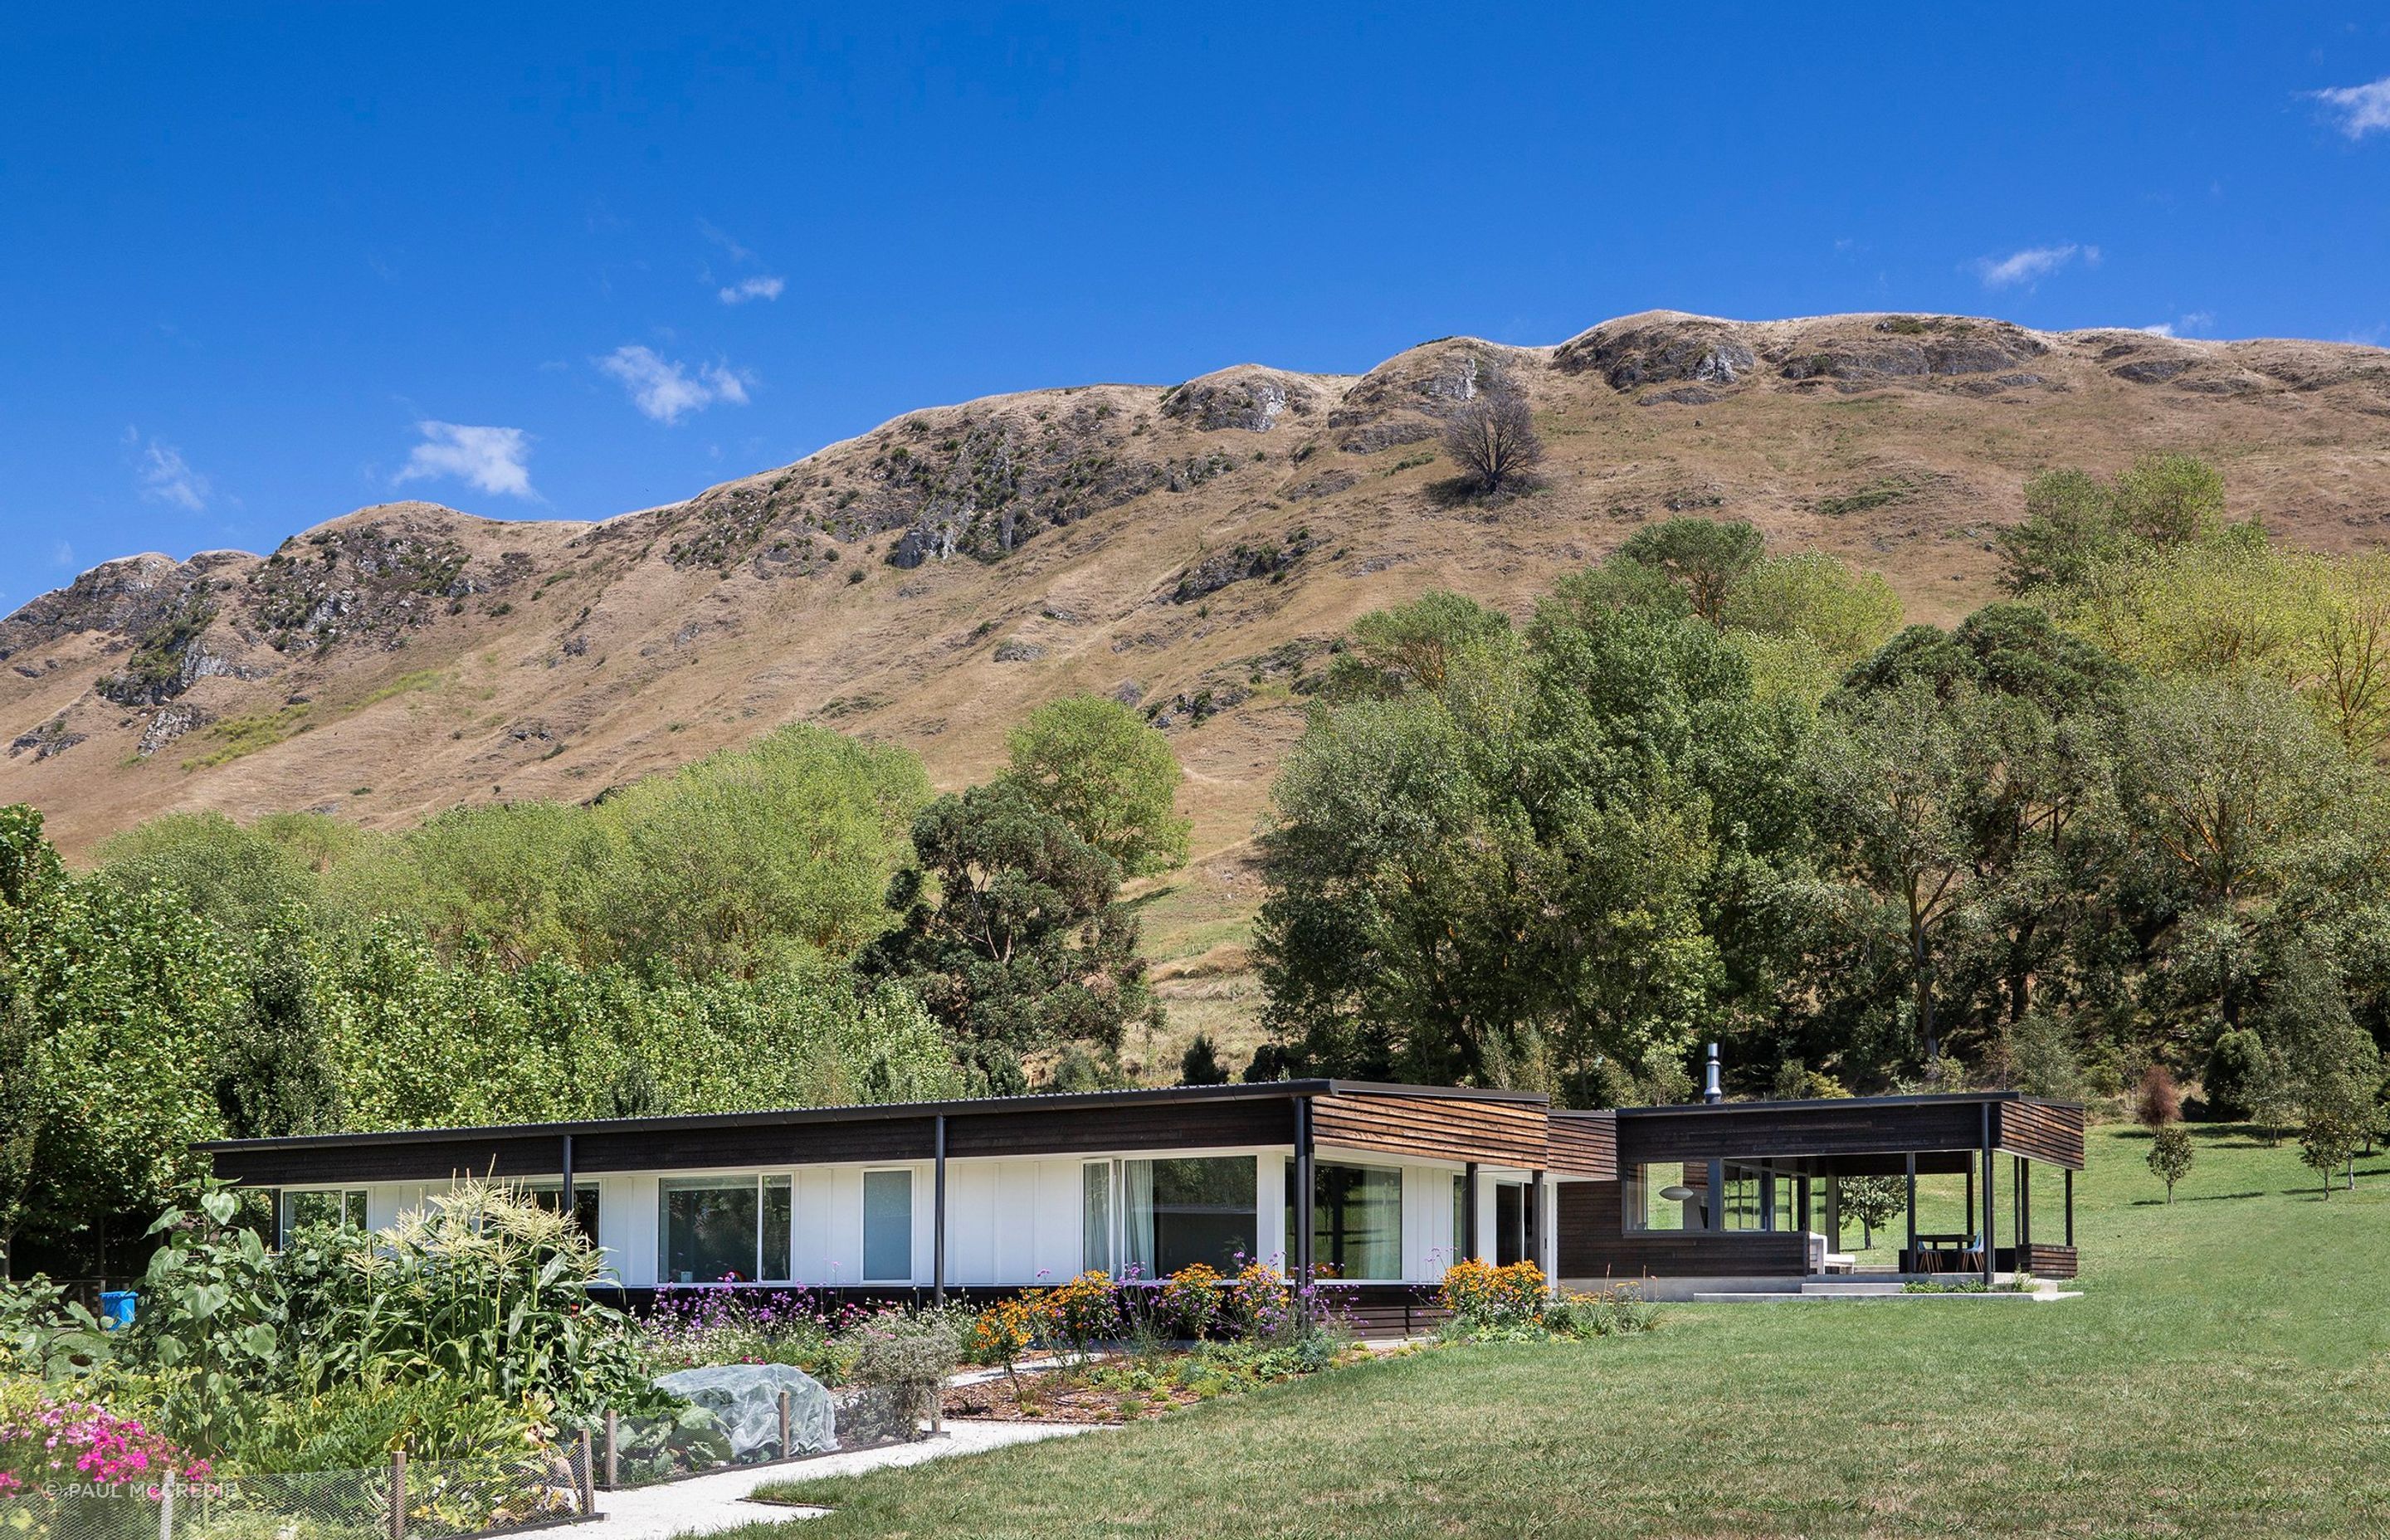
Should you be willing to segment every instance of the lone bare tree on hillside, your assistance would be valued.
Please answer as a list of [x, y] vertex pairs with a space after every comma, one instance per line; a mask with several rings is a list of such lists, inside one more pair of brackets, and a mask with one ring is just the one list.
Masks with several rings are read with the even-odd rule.
[[1447, 419], [1442, 444], [1475, 492], [1488, 495], [1523, 487], [1544, 452], [1534, 428], [1529, 404], [1506, 375], [1488, 370], [1471, 397]]

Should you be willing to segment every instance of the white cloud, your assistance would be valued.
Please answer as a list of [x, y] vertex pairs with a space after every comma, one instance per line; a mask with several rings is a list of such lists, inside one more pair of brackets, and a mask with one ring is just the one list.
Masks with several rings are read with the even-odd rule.
[[144, 499], [167, 504], [196, 513], [205, 509], [212, 493], [211, 481], [189, 466], [178, 449], [152, 439], [144, 441], [136, 429], [127, 429], [124, 443], [137, 449], [135, 467]]
[[698, 224], [701, 234], [710, 241], [720, 247], [736, 262], [744, 263], [753, 259], [755, 253], [709, 221], [699, 219]]
[[2354, 141], [2375, 132], [2390, 131], [2390, 75], [2371, 83], [2354, 86], [2321, 90], [2310, 94], [2335, 116], [2340, 132]]
[[2156, 323], [2134, 328], [2143, 333], [2165, 338], [2190, 338], [2201, 336], [2213, 328], [2214, 317], [2210, 312], [2192, 312], [2182, 314], [2176, 321]]
[[746, 404], [748, 379], [720, 363], [698, 365], [693, 374], [683, 364], [664, 358], [644, 345], [627, 344], [595, 361], [599, 369], [623, 385], [640, 412], [652, 419], [671, 426], [687, 414], [719, 403]]
[[75, 554], [71, 543], [61, 540], [53, 544], [52, 558], [55, 565], [62, 569], [73, 570], [75, 563]]
[[538, 500], [538, 495], [530, 483], [527, 467], [531, 435], [517, 428], [461, 425], [424, 419], [415, 425], [424, 440], [413, 447], [407, 462], [393, 480], [397, 482], [434, 479], [460, 479], [485, 493]]
[[755, 299], [773, 301], [779, 297], [785, 287], [784, 279], [776, 276], [759, 276], [746, 278], [718, 290], [718, 296], [723, 303], [735, 305]]
[[2022, 285], [2030, 289], [2040, 280], [2079, 259], [2088, 266], [2097, 265], [2101, 254], [2098, 247], [2068, 243], [2060, 245], [2022, 249], [2004, 257], [1978, 259], [1973, 267], [1987, 289], [2004, 289]]

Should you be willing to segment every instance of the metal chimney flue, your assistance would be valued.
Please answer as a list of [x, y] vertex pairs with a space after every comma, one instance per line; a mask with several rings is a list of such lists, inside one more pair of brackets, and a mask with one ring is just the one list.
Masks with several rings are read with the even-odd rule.
[[1718, 1044], [1713, 1042], [1707, 1046], [1706, 1072], [1703, 1099], [1706, 1103], [1716, 1104], [1723, 1101], [1720, 1052]]

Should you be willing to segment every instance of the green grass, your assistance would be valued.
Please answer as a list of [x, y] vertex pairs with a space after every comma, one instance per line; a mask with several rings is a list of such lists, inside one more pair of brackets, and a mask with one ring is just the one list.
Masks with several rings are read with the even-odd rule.
[[[2390, 1165], [2360, 1161], [2359, 1191], [2323, 1201], [2291, 1146], [2266, 1149], [2241, 1130], [2197, 1129], [2197, 1164], [2170, 1209], [2145, 1166], [2146, 1135], [2099, 1129], [2077, 1203], [2087, 1298], [2060, 1303], [1911, 1301], [1665, 1307], [1661, 1330], [1646, 1338], [1433, 1351], [1197, 1406], [1152, 1423], [904, 1470], [790, 1483], [780, 1492], [839, 1509], [801, 1530], [805, 1540], [847, 1536], [1362, 1536], [1374, 1540], [1438, 1536], [2356, 1536], [2390, 1534], [2390, 1314], [2383, 1293], [2390, 1234]], [[2054, 1234], [2056, 1211], [2037, 1194], [2037, 1231]]]

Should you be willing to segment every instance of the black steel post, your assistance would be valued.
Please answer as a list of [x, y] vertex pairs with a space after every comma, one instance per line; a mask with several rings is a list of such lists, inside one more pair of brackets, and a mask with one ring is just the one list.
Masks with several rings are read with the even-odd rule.
[[2075, 1173], [2071, 1167], [2063, 1171], [2063, 1196], [2065, 1244], [2071, 1251], [2075, 1245], [2075, 1225], [2074, 1183]]
[[1462, 1220], [1463, 1237], [1462, 1258], [1468, 1260], [1478, 1260], [1481, 1256], [1478, 1225], [1479, 1186], [1479, 1167], [1475, 1161], [1465, 1163]]
[[[1540, 1170], [1532, 1172], [1527, 1195], [1526, 1235], [1526, 1257], [1540, 1268], [1544, 1267], [1543, 1243], [1544, 1239], [1543, 1210], [1545, 1194], [1545, 1174]], [[1555, 1257], [1553, 1266], [1547, 1270], [1548, 1282], [1556, 1281], [1557, 1261]]]
[[1994, 1189], [1994, 1178], [1996, 1170], [1990, 1104], [1986, 1103], [1982, 1108], [1983, 1131], [1982, 1139], [1983, 1201], [1982, 1206], [1983, 1280], [1987, 1287], [1992, 1284], [1995, 1273], [1997, 1213]]
[[559, 1211], [567, 1222], [571, 1223], [575, 1215], [574, 1193], [575, 1178], [573, 1135], [568, 1133], [561, 1136]]
[[945, 1303], [946, 1199], [947, 1182], [947, 1118], [943, 1112], [934, 1117], [933, 1228], [933, 1302], [941, 1306]]
[[1907, 1270], [1916, 1270], [1917, 1258], [1917, 1167], [1916, 1155], [1912, 1152], [1906, 1157], [1907, 1207], [1907, 1260], [1909, 1265]]
[[1295, 1099], [1295, 1192], [1294, 1219], [1297, 1234], [1291, 1238], [1299, 1318], [1304, 1325], [1309, 1324], [1309, 1290], [1314, 1279], [1314, 1245], [1316, 1185], [1310, 1099], [1305, 1096]]

